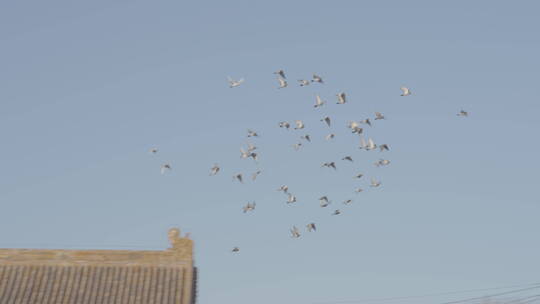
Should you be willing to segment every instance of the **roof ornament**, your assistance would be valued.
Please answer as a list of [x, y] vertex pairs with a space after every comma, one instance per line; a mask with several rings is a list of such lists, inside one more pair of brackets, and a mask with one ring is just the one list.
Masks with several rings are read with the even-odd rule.
[[168, 249], [175, 252], [180, 256], [184, 258], [191, 257], [192, 253], [193, 243], [191, 239], [189, 239], [189, 232], [182, 238], [180, 229], [176, 228], [171, 228], [168, 232], [168, 237], [171, 247]]

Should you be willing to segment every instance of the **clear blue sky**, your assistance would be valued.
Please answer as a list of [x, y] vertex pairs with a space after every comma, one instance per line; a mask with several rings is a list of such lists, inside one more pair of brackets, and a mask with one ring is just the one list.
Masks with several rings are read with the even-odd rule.
[[[11, 1], [0, 4], [0, 204], [0, 247], [166, 249], [166, 230], [173, 225], [190, 232], [196, 243], [196, 262], [200, 269], [199, 303], [306, 303], [362, 299], [539, 282], [540, 266], [540, 201], [538, 193], [540, 110], [538, 95], [540, 72], [539, 4], [533, 1], [120, 1]], [[360, 152], [357, 139], [345, 129], [346, 121], [372, 117], [377, 110], [389, 117], [366, 131], [379, 143], [389, 143], [391, 152]], [[234, 183], [231, 176], [239, 171], [249, 175], [257, 168], [252, 161], [239, 160], [239, 147], [245, 143], [246, 128], [258, 130], [262, 174], [256, 182]], [[310, 220], [318, 224], [318, 232], [291, 239], [288, 230], [293, 224], [303, 228]], [[277, 127], [278, 121], [304, 119], [307, 132], [285, 131]], [[295, 81], [315, 73], [321, 74], [327, 83], [300, 88]], [[285, 183], [298, 198], [297, 205], [286, 206], [284, 195], [274, 190]], [[280, 91], [272, 71], [284, 68], [291, 86]], [[306, 132], [315, 139], [297, 153], [290, 147]], [[226, 76], [247, 79], [240, 88], [229, 89]], [[258, 202], [254, 213], [242, 214], [241, 207], [250, 200]], [[346, 91], [350, 103], [336, 106], [335, 93]], [[393, 161], [389, 167], [376, 168], [371, 164], [382, 156]], [[312, 107], [316, 93], [330, 102], [318, 110]], [[366, 185], [371, 175], [382, 180], [382, 187], [373, 190]], [[317, 198], [326, 194], [334, 203], [327, 208], [319, 208]], [[321, 162], [337, 160], [338, 171], [320, 169]], [[336, 124], [329, 130], [318, 119], [330, 114]], [[216, 161], [223, 167], [219, 175], [209, 178], [209, 170]], [[173, 165], [170, 174], [160, 175], [159, 166], [166, 161]], [[401, 85], [408, 85], [415, 95], [399, 97]], [[338, 135], [332, 144], [322, 138], [331, 131]], [[352, 165], [339, 160], [348, 153], [356, 160]], [[468, 119], [454, 115], [462, 108], [470, 112]], [[359, 170], [367, 175], [359, 182], [351, 177]], [[340, 205], [347, 197], [356, 199], [351, 206]], [[367, 190], [356, 196], [352, 190], [359, 185]], [[238, 256], [229, 252], [234, 245], [242, 248]], [[151, 156], [147, 150], [158, 146], [159, 153]], [[338, 205], [343, 215], [329, 215]], [[405, 303], [434, 303], [424, 299]]]

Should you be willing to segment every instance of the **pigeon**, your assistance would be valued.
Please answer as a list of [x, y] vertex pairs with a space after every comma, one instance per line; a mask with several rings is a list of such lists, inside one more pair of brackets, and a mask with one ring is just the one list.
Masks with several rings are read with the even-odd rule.
[[347, 199], [349, 200], [345, 200], [343, 203], [343, 204], [348, 205], [352, 203], [354, 201], [351, 199]]
[[279, 87], [277, 88], [284, 88], [288, 86], [288, 85], [286, 80], [282, 78], [278, 78], [279, 83]]
[[366, 150], [371, 150], [376, 149], [377, 146], [371, 138], [369, 138], [368, 141], [366, 148]]
[[231, 252], [236, 253], [238, 253], [240, 251], [239, 247], [234, 247], [231, 251]]
[[281, 187], [276, 190], [279, 191], [283, 191], [286, 195], [288, 192], [288, 186], [284, 185], [281, 186]]
[[155, 154], [159, 151], [158, 150], [157, 148], [151, 148], [149, 151], [150, 153]]
[[288, 129], [290, 128], [290, 124], [287, 122], [285, 121], [281, 121], [283, 122], [279, 122], [279, 126], [280, 128], [284, 128]]
[[360, 126], [360, 124], [359, 123], [354, 121], [350, 121], [347, 126], [347, 127], [351, 129], [352, 133], [362, 134], [363, 130]]
[[314, 106], [316, 108], [323, 106], [326, 102], [322, 100], [320, 96], [318, 95], [316, 95], [316, 102]]
[[305, 125], [304, 124], [302, 120], [296, 120], [295, 123], [296, 127], [293, 129], [297, 130], [299, 129], [303, 129]]
[[352, 162], [353, 162], [353, 160], [351, 156], [346, 156], [342, 158], [342, 160], [346, 160]]
[[381, 113], [379, 112], [375, 112], [375, 120], [380, 120], [385, 119], [385, 116]]
[[384, 166], [386, 166], [390, 164], [390, 161], [385, 159], [381, 159], [376, 162], [375, 161], [375, 166], [379, 167]]
[[252, 152], [249, 154], [249, 158], [250, 156], [256, 163], [258, 159], [258, 154], [256, 152]]
[[229, 76], [228, 75], [228, 80], [230, 88], [238, 87], [239, 86], [244, 82], [244, 79], [242, 78], [238, 80], [235, 80], [233, 79]]
[[246, 151], [242, 148], [240, 148], [241, 156], [239, 156], [243, 159], [245, 159], [251, 157], [251, 155], [252, 153], [248, 151]]
[[261, 173], [263, 172], [261, 170], [257, 170], [257, 171], [253, 173], [251, 177], [254, 182], [260, 174]]
[[258, 133], [250, 129], [248, 129], [247, 132], [247, 134], [248, 132], [247, 137], [257, 137], [260, 135], [256, 134]]
[[301, 148], [302, 144], [301, 142], [295, 144], [294, 143], [293, 148], [297, 151]]
[[407, 96], [411, 95], [411, 91], [406, 87], [403, 86], [400, 88], [402, 92], [403, 93], [399, 96]]
[[316, 231], [316, 227], [314, 223], [310, 223], [306, 225], [306, 227], [308, 231], [309, 232]]
[[381, 182], [376, 180], [373, 178], [371, 178], [371, 182], [370, 186], [373, 187], [379, 187], [381, 184]]
[[324, 122], [330, 127], [331, 123], [331, 121], [330, 117], [327, 116], [323, 118], [320, 120]]
[[310, 84], [311, 83], [307, 80], [306, 80], [300, 79], [302, 80], [298, 80], [300, 86], [306, 86]]
[[330, 202], [327, 197], [328, 196], [323, 196], [319, 198], [320, 206], [321, 207], [327, 207], [330, 203]]
[[363, 189], [361, 188], [356, 188], [354, 192], [357, 194], [363, 192]]
[[325, 138], [326, 140], [330, 140], [334, 138], [335, 136], [335, 134], [331, 133], [332, 134], [328, 134]]
[[233, 176], [233, 180], [235, 179], [239, 181], [241, 183], [243, 183], [243, 177], [241, 173], [239, 173]]
[[341, 92], [342, 93], [337, 94], [338, 100], [337, 104], [345, 104], [346, 102], [346, 97], [345, 93]]
[[210, 176], [214, 176], [215, 175], [220, 171], [220, 166], [219, 168], [218, 164], [214, 164], [214, 165], [211, 169], [211, 171]]
[[286, 79], [286, 78], [284, 70], [281, 69], [273, 73], [284, 79]]
[[387, 144], [383, 144], [379, 146], [379, 148], [381, 152], [385, 150], [388, 151], [389, 151], [389, 148]]
[[311, 138], [310, 135], [306, 134], [306, 135], [301, 136], [301, 139], [303, 139], [309, 142], [311, 142]]
[[248, 142], [247, 144], [248, 146], [247, 152], [252, 152], [258, 148], [252, 144]]
[[459, 110], [461, 111], [457, 114], [456, 114], [457, 116], [468, 117], [468, 112], [463, 110]]
[[256, 203], [254, 202], [252, 203], [247, 203], [243, 208], [243, 213], [254, 211], [255, 207], [256, 207]]
[[297, 227], [293, 226], [290, 230], [292, 238], [293, 237], [294, 238], [298, 238], [300, 237], [300, 233]]
[[166, 164], [162, 164], [160, 168], [161, 174], [166, 174], [164, 173], [168, 170], [171, 170], [172, 168], [170, 164], [168, 163], [164, 163]]
[[356, 175], [355, 178], [360, 178], [364, 176], [362, 175], [364, 174], [360, 173]]
[[336, 167], [334, 162], [325, 162], [327, 163], [323, 163], [322, 167], [334, 168], [332, 169], [336, 170]]
[[324, 83], [322, 78], [319, 76], [315, 74], [313, 74], [311, 82], [317, 82], [322, 84], [323, 83]]
[[341, 214], [340, 210], [338, 209], [337, 209], [331, 214], [333, 215], [337, 215]]
[[293, 195], [289, 193], [288, 195], [287, 204], [291, 204], [296, 202], [297, 201], [296, 196]]
[[369, 125], [371, 128], [371, 120], [370, 122], [369, 118], [367, 118], [363, 120], [362, 119], [361, 123]]

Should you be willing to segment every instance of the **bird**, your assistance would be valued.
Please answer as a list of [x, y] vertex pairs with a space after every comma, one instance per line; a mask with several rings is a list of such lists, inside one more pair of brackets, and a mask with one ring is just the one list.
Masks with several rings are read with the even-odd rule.
[[247, 145], [248, 145], [247, 152], [251, 152], [257, 149], [257, 147], [252, 144], [248, 142]]
[[311, 138], [310, 135], [306, 134], [306, 135], [301, 136], [301, 139], [303, 139], [309, 142], [311, 142]]
[[331, 214], [333, 215], [337, 215], [341, 214], [340, 210], [338, 209], [337, 209]]
[[381, 152], [385, 150], [388, 151], [389, 151], [389, 146], [386, 144], [382, 144], [378, 146], [380, 147], [379, 148]]
[[244, 79], [242, 78], [238, 80], [235, 80], [233, 79], [229, 76], [228, 75], [228, 80], [230, 88], [238, 87], [239, 86], [244, 82]]
[[255, 202], [251, 203], [248, 202], [242, 209], [243, 209], [243, 213], [250, 212], [250, 211], [254, 211], [256, 206], [256, 203]]
[[150, 153], [155, 154], [159, 151], [158, 150], [157, 148], [151, 148], [149, 151]]
[[370, 122], [369, 118], [367, 118], [363, 120], [362, 119], [361, 123], [369, 125], [371, 128], [371, 120]]
[[255, 152], [251, 152], [250, 154], [249, 152], [249, 157], [251, 157], [256, 163], [258, 159], [258, 154]]
[[211, 169], [210, 176], [213, 176], [217, 174], [220, 170], [220, 168], [218, 164], [214, 164], [214, 165]]
[[337, 98], [338, 96], [338, 100], [337, 104], [345, 104], [346, 102], [346, 94], [343, 92], [336, 94]]
[[380, 120], [385, 119], [385, 116], [381, 113], [379, 112], [375, 112], [375, 120]]
[[279, 186], [281, 187], [276, 190], [278, 191], [282, 191], [286, 194], [288, 193], [288, 189], [289, 189], [287, 185], [281, 185], [283, 186]]
[[411, 95], [412, 92], [406, 87], [403, 86], [400, 88], [402, 92], [403, 93], [399, 96], [407, 96]]
[[348, 121], [347, 127], [351, 129], [352, 133], [362, 134], [363, 130], [358, 122], [354, 121], [350, 121], [349, 123]]
[[237, 173], [239, 174], [235, 174], [233, 177], [233, 181], [235, 179], [239, 181], [241, 183], [243, 183], [243, 177], [242, 173]]
[[347, 199], [349, 200], [346, 200], [342, 203], [346, 205], [353, 203], [352, 202], [354, 201], [351, 199]]
[[355, 176], [354, 177], [356, 178], [360, 178], [364, 176], [362, 175], [364, 174], [360, 173], [358, 174]]
[[313, 74], [311, 82], [317, 82], [322, 84], [323, 83], [324, 83], [322, 78], [319, 76], [315, 74]]
[[305, 125], [304, 124], [302, 120], [297, 120], [295, 121], [295, 125], [296, 125], [294, 129], [296, 130], [301, 129], [303, 129]]
[[377, 145], [374, 142], [372, 138], [369, 138], [368, 141], [366, 149], [369, 150], [371, 150], [376, 149]]
[[353, 162], [353, 160], [351, 156], [346, 156], [342, 158], [342, 160], [346, 160], [352, 162]]
[[295, 144], [294, 143], [293, 148], [297, 151], [301, 148], [302, 144], [303, 143], [299, 142]]
[[309, 232], [316, 231], [316, 228], [315, 223], [310, 223], [306, 225], [306, 227], [308, 231]]
[[297, 227], [294, 226], [290, 229], [291, 235], [293, 238], [299, 238], [301, 236], [299, 231]]
[[468, 117], [468, 112], [463, 110], [459, 110], [461, 111], [457, 114], [456, 114], [457, 116]]
[[281, 69], [273, 73], [284, 79], [286, 79], [286, 78], [284, 70]]
[[166, 174], [164, 173], [168, 170], [171, 170], [172, 168], [170, 164], [168, 163], [164, 163], [166, 164], [162, 164], [160, 168], [161, 174]]
[[280, 128], [284, 128], [289, 129], [290, 127], [290, 123], [286, 122], [287, 121], [281, 121], [283, 122], [279, 122], [279, 126]]
[[361, 188], [356, 188], [354, 192], [357, 194], [364, 191], [363, 190], [362, 188]]
[[390, 161], [385, 159], [381, 159], [376, 162], [375, 161], [375, 166], [379, 167], [384, 166], [386, 166], [390, 164]]
[[239, 156], [243, 159], [245, 159], [251, 157], [251, 152], [247, 151], [246, 151], [242, 148], [240, 148], [241, 155]]
[[291, 204], [296, 202], [297, 200], [296, 196], [295, 196], [292, 194], [288, 193], [288, 195], [287, 204]]
[[327, 196], [323, 196], [319, 198], [320, 206], [321, 207], [327, 207], [330, 203], [329, 198], [328, 200]]
[[234, 247], [231, 251], [231, 252], [236, 253], [238, 253], [240, 251], [239, 247]]
[[279, 86], [278, 88], [284, 88], [288, 86], [287, 82], [286, 80], [282, 78], [278, 78]]
[[250, 129], [248, 129], [247, 132], [247, 134], [248, 132], [247, 137], [259, 137], [258, 133]]
[[257, 170], [257, 171], [253, 173], [251, 179], [252, 177], [253, 182], [254, 181], [257, 179], [258, 175], [259, 175], [263, 172], [261, 170]]
[[336, 167], [334, 162], [326, 162], [322, 164], [322, 167], [334, 168], [332, 169], [336, 170]]
[[330, 117], [327, 116], [323, 118], [322, 117], [321, 121], [324, 122], [330, 127], [331, 123], [331, 121]]
[[323, 106], [326, 102], [322, 100], [320, 96], [318, 95], [316, 95], [316, 102], [314, 106], [316, 108]]
[[310, 84], [311, 83], [307, 80], [301, 79], [299, 80], [298, 81], [300, 86], [306, 86]]
[[370, 186], [373, 187], [379, 187], [381, 184], [381, 182], [376, 180], [377, 179], [371, 178], [371, 182]]
[[332, 134], [328, 134], [325, 138], [326, 140], [330, 140], [334, 138], [335, 136], [335, 134], [331, 133]]

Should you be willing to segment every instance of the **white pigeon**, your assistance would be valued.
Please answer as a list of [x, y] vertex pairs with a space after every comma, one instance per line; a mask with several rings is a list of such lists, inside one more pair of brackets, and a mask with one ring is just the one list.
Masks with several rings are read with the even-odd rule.
[[248, 129], [247, 132], [247, 134], [248, 132], [247, 137], [257, 137], [260, 135], [256, 134], [258, 133], [250, 129]]
[[412, 92], [406, 87], [403, 86], [400, 88], [402, 92], [403, 93], [399, 96], [407, 96], [411, 95]]
[[330, 127], [331, 123], [331, 121], [330, 117], [327, 116], [323, 118], [322, 117], [321, 121], [324, 122]]
[[150, 153], [155, 154], [159, 151], [158, 150], [157, 148], [151, 148], [149, 151]]
[[294, 129], [296, 130], [300, 129], [303, 129], [305, 126], [302, 120], [296, 120], [295, 122], [295, 126], [296, 125]]
[[294, 226], [290, 229], [291, 235], [293, 238], [299, 238], [301, 236], [299, 231], [297, 227]]
[[242, 78], [238, 80], [235, 80], [233, 79], [229, 76], [228, 75], [228, 80], [230, 88], [238, 87], [239, 86], [244, 82], [244, 79]]
[[282, 78], [278, 78], [279, 86], [278, 88], [284, 88], [288, 86], [287, 82], [286, 80]]
[[386, 166], [390, 164], [390, 161], [385, 159], [381, 159], [376, 162], [375, 161], [375, 166], [379, 167], [384, 166]]
[[334, 168], [332, 169], [336, 170], [335, 162], [326, 162], [322, 164], [322, 167]]
[[369, 138], [368, 141], [367, 145], [366, 150], [373, 150], [377, 148], [377, 146], [374, 142], [372, 138]]
[[288, 192], [288, 188], [289, 190], [288, 186], [284, 185], [281, 185], [283, 186], [279, 186], [281, 187], [276, 190], [279, 191], [283, 191], [286, 195]]
[[386, 144], [381, 144], [379, 147], [379, 148], [381, 152], [385, 150], [388, 151], [389, 151], [389, 146]]
[[468, 117], [468, 112], [463, 110], [459, 110], [461, 111], [457, 114], [456, 114], [457, 116]]
[[346, 160], [352, 162], [353, 162], [353, 160], [351, 156], [346, 156], [342, 158], [342, 160]]
[[211, 176], [213, 176], [217, 174], [220, 170], [220, 168], [218, 164], [214, 164], [214, 165], [211, 169], [210, 177]]
[[316, 227], [314, 223], [310, 223], [306, 225], [306, 227], [308, 231], [309, 232], [316, 231]]
[[323, 106], [326, 102], [322, 100], [320, 96], [318, 95], [316, 95], [316, 102], [314, 106], [316, 108]]
[[273, 73], [284, 79], [286, 79], [286, 78], [284, 70], [281, 69]]
[[290, 127], [290, 123], [286, 122], [287, 121], [281, 121], [283, 122], [279, 122], [279, 126], [280, 128], [284, 128], [289, 129]]
[[171, 170], [172, 168], [170, 164], [168, 163], [164, 163], [166, 164], [162, 164], [160, 168], [160, 170], [161, 174], [166, 174], [164, 173], [168, 170]]
[[256, 206], [256, 203], [255, 202], [251, 203], [248, 202], [242, 209], [243, 209], [243, 213], [248, 213], [246, 212], [254, 211]]
[[381, 182], [376, 180], [377, 179], [371, 178], [371, 182], [370, 186], [373, 187], [379, 187], [381, 184]]
[[381, 113], [379, 112], [375, 112], [375, 120], [380, 120], [385, 119], [385, 116]]
[[299, 79], [301, 80], [298, 80], [300, 86], [306, 86], [310, 84], [311, 83], [307, 80]]
[[362, 134], [363, 130], [358, 122], [354, 121], [350, 121], [347, 125], [347, 127], [351, 129], [352, 133]]
[[239, 156], [243, 159], [249, 158], [251, 156], [251, 152], [247, 151], [246, 151], [242, 148], [240, 148], [241, 156]]
[[257, 170], [257, 171], [253, 173], [251, 179], [252, 177], [253, 182], [254, 181], [257, 179], [258, 175], [260, 175], [262, 171], [261, 170]]
[[317, 82], [322, 84], [323, 83], [324, 83], [322, 78], [319, 76], [315, 74], [313, 74], [311, 82]]
[[303, 139], [309, 142], [311, 142], [311, 138], [310, 135], [306, 134], [306, 135], [301, 136], [301, 139]]
[[338, 209], [336, 209], [333, 213], [332, 215], [337, 215], [341, 214], [340, 210]]
[[237, 174], [233, 176], [233, 180], [235, 179], [239, 181], [241, 183], [243, 183], [243, 175], [240, 173]]
[[345, 104], [346, 102], [346, 94], [344, 92], [340, 92], [342, 93], [337, 94], [338, 100], [337, 104]]
[[288, 195], [287, 204], [291, 204], [296, 202], [297, 200], [296, 196], [295, 196], [292, 194], [288, 193]]
[[328, 134], [325, 138], [326, 140], [330, 140], [334, 138], [335, 136], [335, 134], [331, 133], [332, 134]]
[[301, 142], [295, 144], [294, 143], [293, 148], [297, 151], [301, 148], [302, 144]]

